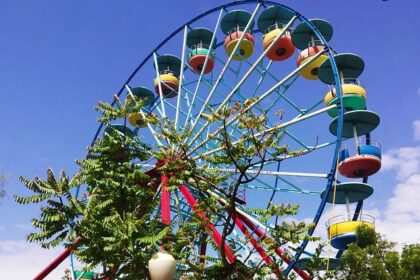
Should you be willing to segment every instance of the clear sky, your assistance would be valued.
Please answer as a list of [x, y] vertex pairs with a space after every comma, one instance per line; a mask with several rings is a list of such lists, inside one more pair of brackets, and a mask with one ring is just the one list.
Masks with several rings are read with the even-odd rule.
[[[0, 12], [0, 78], [2, 102], [0, 113], [0, 171], [10, 175], [6, 187], [7, 195], [0, 204], [0, 270], [6, 279], [29, 279], [58, 252], [45, 252], [25, 243], [24, 239], [30, 228], [29, 219], [34, 216], [35, 208], [19, 206], [12, 201], [12, 194], [23, 191], [17, 177], [21, 175], [26, 177], [45, 176], [48, 166], [57, 171], [64, 169], [70, 174], [76, 171], [74, 160], [83, 157], [97, 127], [94, 106], [98, 100], [109, 101], [145, 55], [176, 28], [195, 16], [226, 1], [97, 1], [38, 1], [4, 0]], [[340, 52], [353, 52], [363, 57], [366, 67], [361, 79], [367, 90], [369, 108], [381, 115], [381, 125], [372, 135], [382, 143], [384, 155], [383, 169], [370, 180], [375, 192], [365, 207], [376, 214], [378, 229], [392, 240], [402, 242], [420, 242], [420, 69], [420, 40], [418, 35], [420, 6], [419, 0], [389, 1], [370, 0], [340, 1], [333, 0], [307, 1], [281, 1], [310, 18], [325, 18], [334, 26], [333, 47]]]

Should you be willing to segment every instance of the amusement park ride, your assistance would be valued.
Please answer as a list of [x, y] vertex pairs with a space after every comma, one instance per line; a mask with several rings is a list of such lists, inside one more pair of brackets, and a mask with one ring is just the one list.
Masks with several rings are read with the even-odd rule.
[[[282, 160], [282, 166], [270, 164], [263, 166], [258, 184], [243, 186], [252, 199], [237, 197], [235, 229], [230, 239], [237, 235], [248, 236], [249, 244], [240, 244], [241, 250], [257, 252], [265, 262], [270, 263], [272, 259], [265, 250], [263, 240], [271, 240], [270, 231], [273, 227], [272, 221], [264, 223], [258, 220], [258, 216], [247, 210], [244, 204], [264, 208], [276, 193], [284, 193], [284, 198], [307, 204], [307, 211], [314, 213], [313, 224], [317, 225], [327, 203], [334, 205], [341, 204], [346, 205], [347, 213], [331, 217], [326, 224], [331, 246], [339, 250], [334, 257], [327, 256], [330, 270], [340, 264], [339, 259], [348, 244], [356, 240], [355, 229], [362, 224], [374, 228], [374, 218], [362, 212], [363, 201], [373, 194], [373, 189], [368, 183], [368, 177], [376, 173], [381, 167], [381, 150], [379, 144], [371, 139], [370, 133], [379, 125], [380, 117], [366, 107], [366, 92], [358, 80], [364, 69], [364, 61], [359, 56], [349, 53], [338, 53], [328, 44], [333, 36], [333, 29], [330, 23], [321, 19], [308, 19], [292, 9], [272, 1], [247, 1], [234, 2], [214, 8], [196, 17], [176, 30], [153, 50], [140, 64], [120, 89], [118, 96], [129, 93], [145, 101], [143, 109], [128, 116], [128, 124], [112, 124], [113, 128], [134, 137], [139, 134], [161, 147], [170, 145], [156, 135], [156, 124], [141, 121], [149, 114], [154, 114], [174, 120], [176, 130], [188, 129], [193, 132], [185, 142], [189, 149], [189, 156], [197, 161], [197, 166], [206, 164], [197, 156], [201, 154], [215, 154], [221, 150], [218, 143], [208, 135], [220, 131], [220, 123], [209, 123], [199, 117], [203, 114], [218, 110], [231, 102], [242, 102], [247, 99], [252, 100], [246, 109], [268, 114], [267, 124], [283, 132], [282, 141], [291, 147], [297, 147], [310, 152], [301, 157]], [[305, 251], [308, 241], [303, 241], [298, 248], [279, 246], [275, 251], [285, 264], [282, 274], [296, 273], [303, 279], [308, 279], [307, 266], [312, 253]], [[205, 221], [208, 214], [198, 209], [198, 192], [185, 183], [179, 186], [183, 220], [188, 219], [191, 212], [195, 210]], [[163, 224], [170, 224], [177, 219], [174, 192], [161, 187], [160, 196], [160, 218]], [[234, 262], [236, 252], [232, 251], [227, 242], [222, 244], [220, 229], [209, 222], [206, 226], [210, 236], [218, 246], [225, 246], [226, 257], [229, 262]], [[42, 279], [72, 253], [69, 248], [33, 279]], [[170, 264], [168, 268], [169, 277], [151, 272], [152, 279], [172, 279], [174, 271], [178, 268], [173, 258], [168, 257]], [[246, 131], [236, 128], [236, 116], [227, 122], [233, 140]], [[95, 274], [90, 272], [73, 271], [74, 279], [94, 279]], [[149, 168], [148, 175], [161, 177], [161, 186], [165, 186], [168, 178], [165, 174], [156, 174], [153, 163]], [[202, 255], [216, 253], [206, 249], [206, 244], [197, 244], [197, 251]], [[147, 80], [154, 77], [154, 94], [147, 86]], [[283, 110], [280, 124], [275, 120], [278, 110]], [[224, 198], [219, 193], [213, 191], [212, 195], [224, 203]], [[200, 27], [211, 21], [215, 22], [211, 29]], [[237, 172], [230, 165], [223, 172]], [[307, 144], [315, 139], [322, 141], [314, 145]], [[173, 50], [176, 42], [181, 46], [181, 50]], [[286, 257], [284, 251], [294, 252], [291, 257]], [[100, 126], [94, 140], [99, 136], [102, 130]], [[168, 50], [179, 55], [164, 54]], [[305, 187], [305, 182], [309, 182], [312, 189]], [[327, 92], [323, 91], [325, 84], [330, 88]], [[315, 227], [307, 233], [313, 235]], [[263, 198], [269, 193], [270, 200]], [[311, 86], [310, 95], [306, 93]]]

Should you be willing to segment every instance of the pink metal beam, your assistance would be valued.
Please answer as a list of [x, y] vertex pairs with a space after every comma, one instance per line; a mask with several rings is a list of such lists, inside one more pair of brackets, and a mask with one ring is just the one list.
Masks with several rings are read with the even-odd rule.
[[272, 258], [268, 255], [267, 254], [264, 249], [258, 242], [250, 233], [247, 229], [242, 221], [237, 216], [235, 220], [235, 222], [236, 226], [240, 229], [245, 236], [245, 237], [249, 239], [249, 241], [254, 248], [255, 248], [262, 258], [267, 264], [272, 264], [273, 262]]
[[166, 189], [168, 188], [167, 180], [168, 182], [168, 177], [164, 175], [162, 175], [161, 180], [161, 205], [160, 203], [161, 209], [161, 217], [162, 223], [166, 225], [170, 225], [171, 221], [170, 210], [170, 191]]
[[[197, 205], [198, 203], [197, 202], [191, 193], [185, 185], [181, 185], [180, 189], [182, 193], [193, 210], [205, 221], [206, 227], [212, 233], [212, 237], [218, 246], [221, 247], [222, 245], [222, 239], [220, 234], [217, 230], [214, 225], [210, 223], [204, 211], [198, 209]], [[225, 251], [228, 261], [232, 263], [236, 260], [234, 255], [226, 243], [225, 242], [224, 247]]]
[[[256, 233], [257, 235], [262, 241], [266, 239], [272, 241], [270, 242], [274, 242], [275, 241], [268, 237], [267, 236], [262, 230], [255, 226], [255, 224], [249, 219], [243, 215], [239, 213], [237, 213], [239, 219], [245, 223], [251, 230], [252, 231]], [[284, 251], [279, 247], [276, 247], [275, 250], [276, 254], [282, 258], [288, 265], [290, 261], [290, 260], [286, 255]], [[293, 270], [297, 273], [305, 280], [309, 280], [310, 276], [303, 270], [297, 269], [298, 268], [293, 268]]]
[[73, 241], [72, 245], [68, 247], [58, 256], [43, 270], [36, 276], [35, 276], [33, 280], [42, 280], [67, 258], [70, 255], [73, 248], [75, 246], [80, 242], [82, 238], [78, 237], [77, 239]]

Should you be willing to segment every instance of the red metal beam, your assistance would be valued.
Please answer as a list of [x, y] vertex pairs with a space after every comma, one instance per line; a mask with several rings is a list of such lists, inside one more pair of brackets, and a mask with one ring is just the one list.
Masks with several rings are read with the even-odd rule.
[[249, 239], [249, 241], [254, 248], [255, 248], [262, 258], [267, 264], [272, 264], [273, 262], [272, 258], [268, 255], [267, 254], [264, 249], [258, 242], [251, 234], [247, 229], [242, 221], [237, 216], [235, 220], [235, 222], [236, 226], [240, 229], [245, 236], [245, 237]]
[[[50, 273], [71, 254], [72, 248], [76, 246], [81, 239], [79, 236], [71, 246], [67, 248], [43, 270], [32, 280], [42, 280]], [[170, 224], [170, 191], [165, 190], [165, 184], [168, 180], [167, 176], [163, 175], [161, 178], [162, 188], [161, 206], [162, 218], [162, 222], [166, 224]], [[188, 189], [183, 185], [181, 185], [181, 191], [194, 211], [195, 210], [203, 219], [209, 221], [205, 213], [197, 208], [197, 202]], [[268, 238], [260, 229], [256, 228], [254, 224], [247, 218], [239, 213], [237, 213], [241, 221], [245, 224], [253, 231], [255, 231], [261, 240]], [[218, 246], [221, 247], [221, 237], [214, 225], [207, 223], [206, 228], [212, 232], [212, 236]], [[236, 258], [228, 246], [224, 244], [227, 259], [232, 263], [233, 263]], [[261, 250], [256, 248], [261, 245], [251, 236], [252, 240], [251, 243], [257, 250], [266, 262], [268, 261], [262, 254], [267, 254]], [[281, 248], [277, 247], [275, 250], [278, 255], [287, 263], [291, 262], [285, 255]], [[156, 167], [144, 172], [151, 177], [159, 176]], [[294, 269], [302, 278], [306, 280], [310, 279], [308, 274], [305, 271]], [[201, 255], [205, 255], [207, 244], [204, 242], [201, 246]], [[205, 257], [200, 260], [204, 262]], [[156, 189], [157, 185], [152, 188]], [[240, 226], [236, 225], [242, 230]]]
[[207, 246], [206, 235], [205, 238], [204, 236], [201, 244], [200, 247], [200, 264], [203, 264], [204, 266], [205, 262], [206, 258], [205, 258]]
[[168, 182], [168, 178], [166, 175], [162, 175], [161, 178], [161, 199], [160, 203], [161, 209], [161, 217], [162, 223], [166, 225], [170, 225], [171, 221], [170, 210], [170, 191], [166, 188], [168, 187], [167, 180]]
[[72, 249], [80, 242], [82, 238], [78, 237], [77, 239], [73, 241], [72, 245], [68, 247], [58, 256], [43, 270], [36, 276], [35, 276], [33, 280], [42, 280], [67, 258], [71, 253]]
[[[222, 245], [222, 239], [220, 234], [217, 230], [214, 225], [210, 223], [204, 211], [198, 209], [197, 205], [198, 203], [197, 202], [191, 193], [185, 185], [181, 185], [180, 189], [182, 193], [187, 200], [193, 210], [205, 221], [205, 225], [208, 230], [212, 233], [212, 238], [220, 248]], [[229, 262], [233, 263], [235, 261], [235, 257], [234, 255], [227, 244], [225, 242], [224, 247], [226, 256]]]
[[[263, 240], [267, 239], [268, 241], [275, 242], [275, 241], [266, 235], [260, 228], [256, 227], [254, 223], [249, 219], [243, 215], [239, 213], [237, 213], [239, 219], [242, 221], [249, 227], [251, 231], [255, 232], [260, 239]], [[286, 256], [285, 252], [279, 247], [276, 247], [275, 250], [276, 254], [279, 256], [288, 264], [290, 263], [290, 259]], [[297, 273], [305, 280], [309, 280], [310, 278], [309, 274], [302, 270], [295, 268], [292, 269]]]

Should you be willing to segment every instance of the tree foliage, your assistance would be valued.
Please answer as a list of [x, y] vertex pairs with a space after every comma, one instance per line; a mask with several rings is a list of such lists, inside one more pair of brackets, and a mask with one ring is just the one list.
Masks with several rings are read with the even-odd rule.
[[[395, 248], [395, 243], [388, 241], [373, 229], [363, 225], [358, 227], [356, 233], [357, 241], [350, 244], [341, 258], [342, 266], [334, 271], [329, 271], [326, 273], [320, 273], [316, 271], [318, 266], [312, 266], [311, 274], [316, 277], [313, 279], [341, 279], [358, 280], [360, 279], [373, 280], [381, 279], [386, 280], [411, 280], [420, 279], [420, 244], [405, 245], [400, 253]], [[314, 259], [319, 259], [317, 253]]]
[[351, 244], [343, 256], [344, 265], [340, 272], [342, 273], [343, 279], [384, 279], [397, 280], [420, 279], [420, 244], [405, 245], [401, 254], [394, 249], [394, 244], [385, 240], [378, 235], [377, 242], [373, 245], [369, 245], [364, 248], [360, 248], [357, 244]]
[[[142, 121], [153, 124], [158, 123], [156, 137], [170, 143], [169, 148], [148, 146], [137, 136], [118, 129], [109, 124], [115, 120], [126, 120], [129, 114], [141, 110], [142, 101], [129, 94], [124, 102], [116, 97], [116, 106], [100, 102], [97, 109], [103, 115], [98, 120], [107, 127], [104, 134], [89, 148], [87, 158], [76, 161], [80, 171], [71, 178], [62, 171], [57, 179], [50, 168], [46, 180], [36, 177], [33, 181], [20, 177], [22, 183], [34, 194], [30, 196], [15, 195], [15, 199], [19, 204], [40, 203], [41, 215], [31, 221], [37, 231], [28, 235], [28, 241], [37, 243], [46, 248], [56, 246], [64, 242], [69, 246], [78, 236], [81, 240], [72, 250], [90, 268], [102, 265], [106, 268], [101, 278], [107, 276], [113, 279], [148, 279], [148, 260], [162, 247], [173, 255], [184, 272], [181, 278], [188, 279], [252, 279], [277, 271], [278, 276], [282, 260], [274, 254], [276, 247], [288, 243], [298, 243], [303, 239], [309, 239], [306, 233], [311, 226], [304, 223], [277, 223], [278, 218], [287, 215], [295, 215], [299, 209], [299, 205], [277, 205], [271, 202], [267, 209], [248, 209], [256, 214], [262, 222], [275, 221], [275, 228], [270, 232], [271, 238], [259, 240], [275, 263], [270, 265], [254, 261], [253, 254], [245, 255], [236, 254], [234, 263], [229, 262], [226, 257], [225, 246], [219, 246], [212, 240], [210, 224], [214, 224], [221, 232], [222, 244], [228, 244], [234, 253], [238, 246], [229, 240], [238, 214], [236, 210], [238, 189], [243, 185], [256, 179], [265, 164], [280, 161], [288, 158], [302, 155], [304, 151], [289, 151], [287, 146], [281, 145], [282, 134], [280, 130], [268, 128], [265, 114], [256, 115], [247, 109], [250, 101], [224, 108], [211, 114], [202, 116], [205, 121], [221, 123], [220, 130], [208, 137], [218, 142], [220, 148], [217, 152], [199, 155], [197, 159], [191, 155], [190, 148], [184, 143], [192, 134], [188, 129], [181, 131], [176, 130], [173, 121], [150, 114]], [[169, 226], [160, 221], [158, 192], [163, 189], [173, 191], [176, 198], [174, 207], [178, 217]], [[190, 218], [182, 220], [182, 211], [178, 197], [181, 184], [187, 185], [194, 193], [198, 201], [197, 209], [188, 213]], [[219, 256], [199, 256], [196, 247], [204, 242], [209, 244]], [[230, 120], [237, 118], [237, 126], [244, 132], [239, 139], [233, 139], [229, 132]], [[143, 169], [142, 163], [155, 158], [157, 162], [152, 175]], [[231, 174], [220, 171], [222, 167], [231, 167], [239, 172]], [[160, 175], [166, 175], [170, 179], [166, 185], [160, 185]], [[85, 188], [89, 191], [80, 197], [75, 196], [80, 188]], [[240, 242], [247, 243], [250, 237], [245, 235]], [[208, 163], [197, 166], [198, 159]], [[247, 170], [258, 170], [251, 174]], [[206, 265], [202, 264], [205, 257]]]

